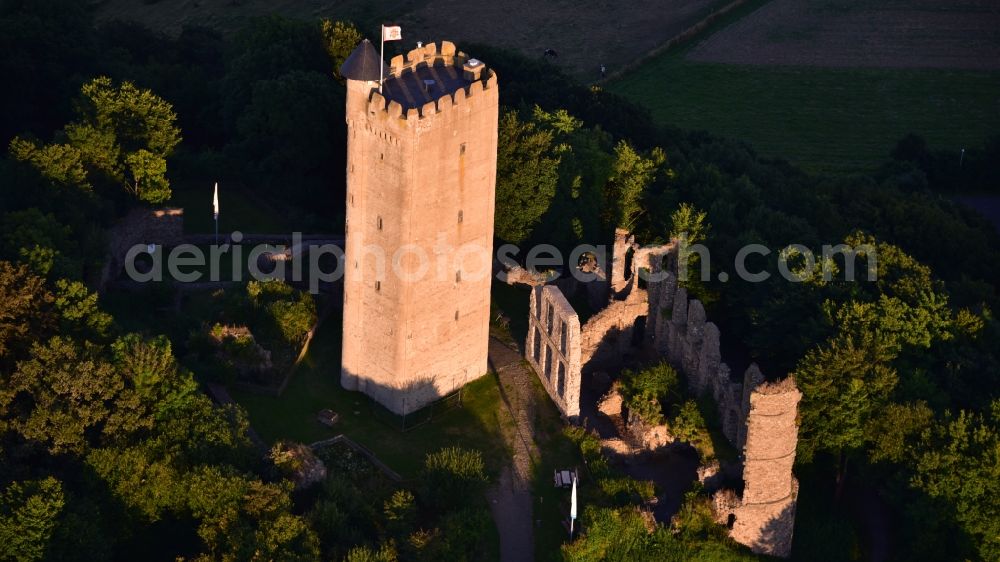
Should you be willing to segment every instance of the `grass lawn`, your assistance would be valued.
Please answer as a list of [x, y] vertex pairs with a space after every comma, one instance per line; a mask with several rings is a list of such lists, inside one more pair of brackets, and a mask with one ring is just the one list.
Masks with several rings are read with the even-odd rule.
[[[252, 425], [265, 441], [288, 439], [309, 443], [342, 433], [373, 451], [377, 457], [406, 478], [415, 477], [421, 469], [426, 454], [446, 446], [459, 446], [481, 450], [491, 470], [495, 472], [508, 454], [500, 433], [500, 421], [498, 417], [499, 390], [493, 375], [487, 375], [467, 385], [463, 392], [462, 406], [443, 412], [422, 426], [403, 432], [390, 414], [361, 393], [346, 391], [340, 385], [341, 319], [339, 314], [331, 314], [322, 324], [302, 365], [282, 396], [278, 398], [231, 389], [232, 396], [248, 411]], [[316, 421], [316, 413], [328, 407], [342, 416], [335, 428], [327, 428]]]
[[578, 446], [562, 433], [564, 425], [555, 406], [548, 397], [540, 383], [535, 379], [535, 387], [539, 407], [535, 424], [536, 439], [541, 455], [540, 460], [536, 466], [533, 487], [534, 504], [533, 509], [534, 518], [541, 523], [535, 527], [535, 559], [541, 562], [562, 560], [561, 545], [568, 540], [568, 533], [562, 522], [569, 517], [571, 490], [553, 487], [553, 471], [578, 468], [582, 479], [578, 492], [580, 514], [596, 489], [593, 482], [586, 479], [582, 459]]
[[911, 131], [924, 137], [932, 148], [981, 147], [987, 135], [1000, 132], [1000, 73], [966, 71], [891, 69], [842, 69], [807, 67], [743, 66], [695, 62], [685, 59], [683, 50], [663, 54], [609, 85], [609, 89], [646, 106], [659, 123], [700, 130], [747, 140], [763, 155], [786, 158], [812, 172], [849, 172], [869, 169], [886, 158], [897, 140]]

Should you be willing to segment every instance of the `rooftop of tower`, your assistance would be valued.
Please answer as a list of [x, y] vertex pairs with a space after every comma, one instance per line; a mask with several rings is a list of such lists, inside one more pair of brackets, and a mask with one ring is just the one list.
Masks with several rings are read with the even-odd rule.
[[[382, 95], [387, 102], [396, 102], [401, 106], [404, 115], [408, 109], [419, 108], [446, 95], [451, 95], [460, 89], [467, 90], [472, 83], [479, 81], [486, 82], [494, 73], [483, 63], [457, 50], [452, 42], [444, 41], [439, 44], [431, 43], [412, 49], [404, 58], [401, 54], [393, 58], [384, 76]], [[377, 54], [371, 45], [363, 41], [342, 68], [342, 74], [350, 79], [378, 81], [373, 76], [378, 73]]]

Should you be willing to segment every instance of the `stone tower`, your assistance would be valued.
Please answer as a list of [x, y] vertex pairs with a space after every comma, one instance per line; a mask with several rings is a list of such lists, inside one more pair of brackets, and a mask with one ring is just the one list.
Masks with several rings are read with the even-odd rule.
[[798, 405], [802, 395], [791, 377], [778, 382], [763, 382], [749, 391], [745, 433], [743, 478], [744, 488], [741, 497], [727, 489], [714, 495], [716, 516], [730, 527], [730, 535], [735, 541], [748, 546], [755, 553], [787, 558], [791, 553], [798, 488], [798, 482], [792, 473], [797, 443], [797, 419]]
[[[363, 391], [396, 414], [409, 414], [486, 373], [487, 365], [498, 118], [498, 90], [496, 74], [479, 61], [459, 52], [451, 42], [425, 45], [393, 59], [387, 68], [367, 39], [358, 46], [340, 69], [347, 82], [347, 196], [343, 338], [341, 383], [346, 389]], [[385, 77], [381, 91], [378, 86], [380, 66]]]

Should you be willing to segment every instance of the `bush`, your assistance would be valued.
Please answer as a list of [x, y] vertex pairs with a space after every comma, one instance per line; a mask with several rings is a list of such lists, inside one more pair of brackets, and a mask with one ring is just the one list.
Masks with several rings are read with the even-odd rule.
[[471, 498], [476, 498], [481, 496], [488, 481], [485, 471], [485, 465], [481, 452], [477, 450], [469, 450], [458, 447], [448, 447], [427, 455], [423, 477], [422, 501], [433, 508], [445, 510], [466, 506]]
[[689, 443], [698, 451], [703, 462], [714, 459], [716, 455], [710, 433], [706, 422], [700, 411], [698, 404], [693, 400], [688, 400], [682, 405], [675, 408], [675, 412], [669, 421], [670, 432], [674, 435], [677, 440]]
[[637, 372], [629, 370], [623, 370], [621, 377], [621, 388], [625, 404], [629, 410], [629, 414], [637, 416], [650, 425], [658, 425], [664, 422], [663, 405], [675, 403], [680, 400], [679, 379], [676, 369], [665, 363], [661, 363]]
[[316, 308], [311, 296], [307, 293], [302, 293], [298, 301], [283, 301], [275, 302], [268, 306], [268, 313], [276, 326], [285, 342], [290, 345], [295, 346], [303, 343], [309, 332], [315, 324], [317, 319]]

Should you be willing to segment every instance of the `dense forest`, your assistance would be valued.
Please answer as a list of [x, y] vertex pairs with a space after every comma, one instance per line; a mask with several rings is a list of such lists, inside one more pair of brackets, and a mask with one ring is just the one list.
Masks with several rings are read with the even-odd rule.
[[[295, 490], [275, 454], [261, 455], [248, 435], [246, 414], [236, 405], [216, 406], [201, 389], [205, 375], [182, 367], [173, 344], [152, 326], [143, 334], [127, 333], [91, 289], [104, 259], [107, 229], [132, 208], [170, 203], [173, 184], [228, 177], [266, 200], [280, 200], [298, 209], [303, 228], [343, 229], [345, 131], [343, 82], [335, 71], [362, 35], [351, 23], [260, 18], [232, 36], [196, 27], [169, 38], [132, 23], [94, 24], [85, 2], [4, 0], [0, 4], [0, 72], [9, 82], [0, 95], [0, 145], [0, 372], [0, 559], [453, 560], [483, 558], [491, 524], [483, 495], [487, 476], [479, 452], [452, 448], [429, 455], [419, 481], [392, 489], [358, 487], [348, 452], [327, 463], [340, 475], [312, 491]], [[809, 560], [859, 557], [861, 535], [852, 501], [867, 493], [880, 498], [891, 514], [893, 560], [1000, 559], [1000, 330], [997, 320], [1000, 238], [985, 218], [953, 201], [954, 193], [1000, 190], [1000, 136], [960, 155], [928, 149], [917, 134], [901, 139], [878, 169], [853, 177], [810, 176], [781, 160], [762, 159], [746, 144], [700, 132], [656, 128], [645, 110], [595, 86], [579, 84], [547, 63], [482, 45], [460, 46], [497, 69], [501, 86], [496, 233], [498, 240], [522, 245], [607, 243], [615, 227], [627, 227], [648, 244], [682, 234], [711, 248], [711, 279], [687, 281], [724, 333], [724, 353], [736, 370], [754, 360], [771, 379], [794, 375], [804, 395], [796, 470], [814, 507], [799, 509], [794, 556]], [[562, 552], [567, 560], [735, 560], [753, 557], [728, 542], [693, 489], [673, 525], [649, 532], [629, 497], [584, 512], [587, 534]], [[826, 280], [784, 246], [864, 243], [878, 251], [877, 281]], [[753, 271], [790, 267], [804, 274], [794, 284], [775, 274], [764, 283], [720, 282], [717, 277], [750, 242], [775, 250], [750, 265]], [[587, 436], [575, 435], [586, 455]]]

